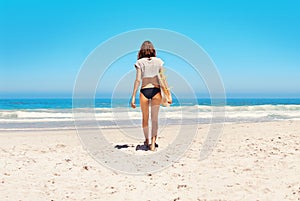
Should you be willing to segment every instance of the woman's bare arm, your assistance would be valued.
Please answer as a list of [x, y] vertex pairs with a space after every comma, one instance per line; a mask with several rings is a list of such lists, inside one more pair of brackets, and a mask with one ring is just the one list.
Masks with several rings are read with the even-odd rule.
[[136, 95], [138, 88], [140, 84], [141, 76], [141, 69], [137, 68], [136, 71], [136, 78], [134, 84], [133, 90], [131, 103], [131, 107], [135, 108], [136, 107], [135, 103]]

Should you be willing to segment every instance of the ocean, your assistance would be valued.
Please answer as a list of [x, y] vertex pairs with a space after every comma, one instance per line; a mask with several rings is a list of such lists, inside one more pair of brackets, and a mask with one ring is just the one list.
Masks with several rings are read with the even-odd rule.
[[[72, 104], [72, 99], [0, 99], [0, 131], [37, 130], [70, 129], [74, 129], [74, 111], [84, 113], [87, 106], [83, 104], [74, 110]], [[250, 122], [300, 120], [300, 98], [288, 99], [266, 99], [249, 98], [245, 99], [227, 99], [225, 109], [225, 123], [236, 122]], [[108, 127], [140, 127], [141, 123], [141, 113], [140, 108], [133, 109], [129, 107], [130, 99], [95, 99], [94, 106], [94, 115], [99, 127], [107, 128]], [[166, 108], [161, 107], [160, 112], [160, 123], [165, 124], [201, 124], [210, 123], [212, 118], [212, 108], [210, 99], [200, 99], [195, 100], [193, 99], [181, 99], [180, 103], [176, 98], [171, 106]], [[90, 127], [88, 120], [85, 126], [88, 128]]]

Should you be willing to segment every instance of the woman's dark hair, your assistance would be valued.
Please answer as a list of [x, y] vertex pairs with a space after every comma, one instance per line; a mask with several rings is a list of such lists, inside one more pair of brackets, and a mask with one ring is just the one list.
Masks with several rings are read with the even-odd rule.
[[145, 58], [156, 57], [156, 51], [153, 45], [150, 41], [144, 41], [143, 44], [142, 44], [138, 54], [138, 59]]

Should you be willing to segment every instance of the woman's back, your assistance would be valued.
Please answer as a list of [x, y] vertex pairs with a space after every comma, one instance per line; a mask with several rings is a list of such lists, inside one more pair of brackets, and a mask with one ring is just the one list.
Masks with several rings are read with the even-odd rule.
[[158, 75], [162, 67], [163, 63], [163, 61], [159, 58], [155, 57], [152, 57], [148, 58], [142, 58], [136, 61], [138, 62], [135, 63], [135, 67], [141, 69], [142, 76], [141, 74], [142, 82], [142, 87], [144, 87], [150, 84], [157, 86], [159, 85]]

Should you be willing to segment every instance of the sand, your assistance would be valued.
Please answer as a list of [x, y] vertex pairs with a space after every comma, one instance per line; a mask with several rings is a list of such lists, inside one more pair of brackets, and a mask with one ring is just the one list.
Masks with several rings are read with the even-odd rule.
[[[240, 123], [226, 124], [222, 135], [212, 154], [205, 160], [199, 160], [199, 151], [207, 133], [209, 125], [199, 125], [197, 135], [192, 144], [180, 160], [164, 170], [139, 176], [122, 173], [108, 169], [95, 161], [83, 147], [77, 135], [75, 130], [31, 131], [10, 131], [0, 133], [0, 201], [7, 200], [11, 201], [20, 200], [52, 200], [56, 201], [69, 200], [155, 200], [281, 200], [300, 200], [300, 121], [281, 121], [280, 122]], [[158, 151], [167, 145], [169, 133], [166, 129], [165, 135], [160, 135]], [[135, 145], [142, 143], [131, 141], [127, 150], [134, 153]], [[150, 152], [137, 151], [138, 153], [151, 154]], [[105, 132], [116, 133], [114, 129]], [[110, 140], [115, 140], [112, 133]]]

